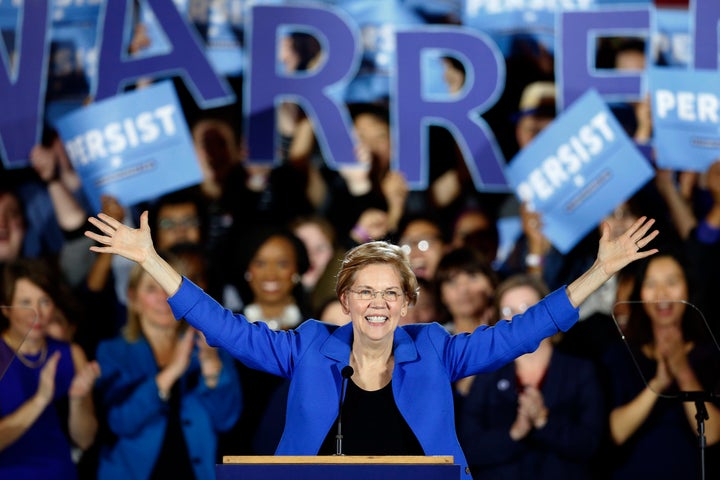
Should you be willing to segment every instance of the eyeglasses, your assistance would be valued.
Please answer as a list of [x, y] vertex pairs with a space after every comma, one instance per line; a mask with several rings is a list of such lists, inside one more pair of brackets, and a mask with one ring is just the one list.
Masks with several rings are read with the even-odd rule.
[[194, 217], [186, 217], [178, 219], [164, 218], [158, 221], [158, 225], [159, 229], [168, 230], [181, 227], [184, 228], [197, 228], [200, 226], [200, 222], [198, 218]]
[[391, 289], [384, 290], [380, 291], [373, 290], [368, 288], [357, 290], [350, 290], [354, 299], [366, 301], [374, 300], [379, 293], [382, 299], [388, 302], [396, 302], [399, 298], [403, 296], [403, 293], [397, 290]]
[[428, 238], [426, 239], [417, 239], [401, 241], [401, 248], [405, 254], [409, 254], [414, 247], [421, 252], [427, 252], [430, 248], [437, 240], [436, 238]]
[[524, 303], [515, 308], [508, 306], [504, 306], [500, 308], [500, 312], [503, 319], [512, 319], [516, 315], [525, 313], [529, 306]]

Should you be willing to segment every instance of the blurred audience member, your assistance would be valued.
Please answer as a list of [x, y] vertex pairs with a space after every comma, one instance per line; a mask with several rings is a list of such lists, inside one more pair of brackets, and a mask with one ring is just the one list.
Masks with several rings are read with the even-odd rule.
[[[521, 356], [495, 372], [476, 375], [468, 394], [463, 402], [458, 424], [459, 437], [475, 478], [490, 479], [555, 479], [559, 478], [592, 479], [590, 461], [598, 448], [605, 429], [605, 414], [602, 391], [593, 364], [589, 361], [567, 355], [554, 349], [554, 337], [543, 339], [536, 351]], [[549, 291], [538, 277], [530, 275], [518, 275], [509, 278], [497, 287], [495, 304], [500, 321], [522, 322], [522, 316], [527, 308], [539, 302]]]
[[303, 243], [308, 254], [309, 266], [301, 277], [301, 281], [310, 302], [310, 306], [313, 313], [318, 313], [328, 300], [336, 298], [334, 277], [337, 266], [342, 259], [344, 252], [337, 244], [335, 231], [333, 225], [324, 217], [317, 215], [299, 217], [293, 220], [290, 225], [291, 230]]
[[414, 305], [410, 308], [405, 316], [400, 321], [401, 326], [406, 324], [439, 322], [441, 319], [436, 293], [430, 281], [422, 278], [418, 278], [418, 297]]
[[[300, 277], [307, 270], [309, 263], [304, 243], [284, 227], [270, 228], [259, 228], [246, 235], [246, 242], [239, 247], [237, 269], [243, 273], [240, 289], [247, 301], [242, 313], [251, 322], [264, 322], [274, 330], [287, 330], [298, 326], [308, 315], [304, 290]], [[237, 361], [235, 365], [244, 389], [244, 406], [242, 414], [231, 430], [221, 436], [221, 453], [227, 455], [256, 454], [253, 444], [254, 439], [259, 432], [260, 423], [275, 393], [283, 384], [283, 379], [254, 369]]]
[[494, 263], [497, 256], [499, 245], [499, 235], [496, 217], [484, 209], [479, 207], [471, 207], [462, 211], [457, 217], [453, 226], [452, 245], [455, 248], [465, 247], [474, 249], [481, 253], [490, 263]]
[[[691, 299], [692, 289], [683, 259], [668, 251], [662, 251], [640, 265], [630, 300], [630, 316], [624, 331], [628, 349], [621, 342], [606, 353], [605, 360], [608, 375], [611, 412], [609, 417], [611, 437], [616, 447], [611, 456], [614, 479], [627, 479], [648, 476], [658, 478], [697, 478], [701, 472], [698, 460], [697, 412], [695, 403], [679, 397], [680, 392], [711, 392], [717, 395], [720, 390], [720, 364], [716, 345], [709, 341], [709, 334], [703, 323], [687, 303]], [[707, 444], [707, 479], [718, 475], [718, 446], [720, 442], [720, 411], [717, 401], [705, 401], [704, 406], [709, 416], [704, 422], [704, 433]]]
[[445, 252], [446, 244], [442, 230], [438, 223], [429, 217], [407, 218], [400, 233], [398, 243], [409, 257], [411, 267], [416, 276], [429, 281], [433, 279], [439, 262]]
[[[176, 321], [167, 302], [167, 296], [154, 280], [140, 266], [132, 270], [128, 287], [128, 321], [121, 337], [102, 342], [98, 349], [97, 358], [102, 370], [97, 389], [103, 415], [109, 429], [109, 436], [101, 445], [98, 478], [214, 478], [219, 432], [229, 429], [238, 417], [242, 407], [240, 385], [231, 358], [226, 352], [210, 347], [202, 335], [182, 322]], [[177, 269], [183, 265], [171, 258]]]
[[[475, 250], [466, 248], [451, 249], [441, 259], [434, 278], [434, 283], [440, 311], [439, 322], [444, 324], [447, 330], [454, 334], [471, 333], [479, 326], [489, 324], [494, 318], [493, 300], [498, 281], [497, 275], [487, 260]], [[454, 387], [456, 412], [458, 412], [472, 384], [473, 377], [466, 377], [455, 382]]]
[[48, 327], [58, 313], [56, 309], [60, 294], [58, 277], [48, 264], [41, 260], [19, 259], [6, 264], [3, 269], [0, 326], [0, 363], [8, 368], [0, 372], [0, 468], [1, 478], [55, 478], [70, 479], [77, 478], [77, 469], [71, 454], [73, 449], [86, 450], [93, 444], [98, 427], [92, 395], [93, 385], [100, 372], [96, 362], [88, 362], [83, 350], [76, 344], [55, 339], [48, 334]]

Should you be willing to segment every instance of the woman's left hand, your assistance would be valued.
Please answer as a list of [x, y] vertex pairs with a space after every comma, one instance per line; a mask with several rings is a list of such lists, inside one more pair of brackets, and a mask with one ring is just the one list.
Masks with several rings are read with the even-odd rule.
[[68, 394], [71, 399], [73, 398], [77, 399], [85, 397], [91, 393], [96, 380], [100, 375], [100, 366], [96, 361], [89, 362], [77, 372], [75, 374], [71, 383]]
[[200, 363], [203, 376], [208, 377], [217, 377], [222, 369], [222, 364], [217, 349], [216, 349], [208, 344], [202, 332], [198, 332], [196, 343], [198, 348], [198, 358]]
[[631, 227], [614, 240], [610, 232], [610, 226], [604, 221], [601, 228], [602, 234], [599, 247], [597, 259], [604, 272], [610, 277], [632, 262], [652, 255], [658, 252], [658, 249], [642, 250], [659, 234], [658, 229], [648, 233], [656, 221], [643, 216], [636, 220]]

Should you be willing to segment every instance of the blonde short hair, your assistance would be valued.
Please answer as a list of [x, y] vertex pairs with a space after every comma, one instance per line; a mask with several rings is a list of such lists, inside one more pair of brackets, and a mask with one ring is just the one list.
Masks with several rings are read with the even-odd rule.
[[407, 255], [399, 246], [383, 241], [372, 241], [357, 246], [346, 253], [337, 276], [336, 291], [338, 299], [350, 289], [355, 280], [357, 272], [369, 265], [378, 264], [389, 265], [397, 271], [401, 280], [401, 287], [409, 305], [414, 305], [417, 299], [418, 291], [418, 284], [417, 279], [411, 268]]

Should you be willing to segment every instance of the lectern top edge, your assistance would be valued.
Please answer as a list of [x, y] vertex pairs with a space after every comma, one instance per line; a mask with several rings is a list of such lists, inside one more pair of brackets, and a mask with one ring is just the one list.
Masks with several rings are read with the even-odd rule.
[[223, 464], [453, 464], [454, 460], [453, 456], [354, 456], [350, 455], [334, 456], [274, 456], [223, 456]]

